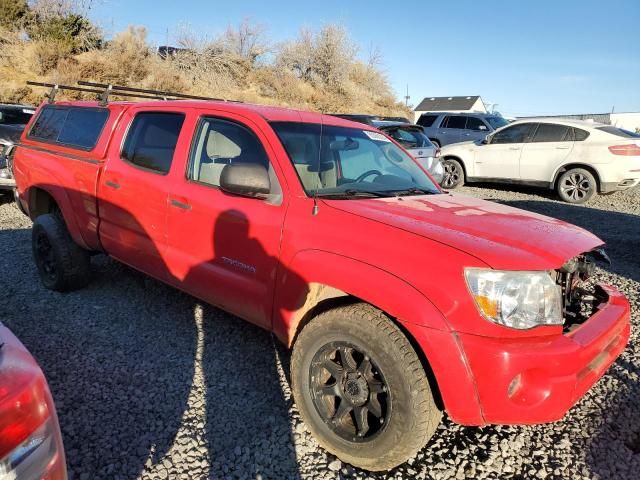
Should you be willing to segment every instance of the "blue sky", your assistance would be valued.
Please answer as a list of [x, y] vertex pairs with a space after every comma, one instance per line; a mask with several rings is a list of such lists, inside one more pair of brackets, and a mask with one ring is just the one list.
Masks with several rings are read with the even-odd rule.
[[148, 28], [150, 41], [156, 44], [164, 44], [168, 28], [170, 44], [181, 26], [187, 24], [195, 31], [212, 36], [245, 18], [266, 25], [274, 42], [294, 38], [301, 27], [318, 27], [325, 23], [339, 23], [346, 27], [364, 59], [373, 45], [379, 47], [384, 57], [384, 69], [398, 97], [404, 96], [407, 84], [413, 105], [426, 96], [481, 95], [486, 102], [498, 104], [497, 109], [506, 115], [532, 115], [605, 112], [640, 111], [640, 0], [560, 0], [510, 1], [472, 0], [380, 2], [355, 0], [292, 1], [148, 0], [96, 0], [90, 15], [107, 31], [124, 29], [129, 25], [144, 25]]

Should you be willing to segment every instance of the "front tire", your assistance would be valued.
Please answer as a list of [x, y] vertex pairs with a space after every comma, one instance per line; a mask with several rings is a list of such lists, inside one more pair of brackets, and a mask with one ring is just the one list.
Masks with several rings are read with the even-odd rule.
[[576, 204], [586, 203], [597, 191], [597, 183], [595, 178], [591, 172], [582, 168], [573, 168], [563, 173], [559, 178], [557, 184], [557, 192], [562, 201], [569, 203]]
[[32, 249], [39, 276], [44, 286], [48, 289], [61, 292], [82, 288], [89, 282], [90, 270], [89, 253], [77, 245], [71, 237], [60, 214], [44, 214], [35, 219], [32, 231]]
[[293, 394], [301, 415], [309, 429], [321, 446], [342, 460], [357, 467], [373, 471], [387, 470], [403, 463], [415, 455], [429, 440], [438, 426], [442, 414], [435, 404], [424, 368], [408, 340], [396, 325], [382, 312], [367, 304], [359, 303], [330, 310], [321, 314], [303, 328], [294, 346], [291, 364]]
[[441, 182], [441, 186], [446, 189], [456, 189], [464, 184], [464, 170], [461, 164], [458, 160], [452, 159], [446, 159], [442, 161], [444, 169], [444, 173], [443, 178]]

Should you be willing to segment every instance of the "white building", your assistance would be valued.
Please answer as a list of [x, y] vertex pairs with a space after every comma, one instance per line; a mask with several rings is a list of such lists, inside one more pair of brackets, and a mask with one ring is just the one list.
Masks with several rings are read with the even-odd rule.
[[455, 113], [466, 112], [478, 112], [487, 113], [485, 105], [480, 96], [456, 96], [454, 97], [426, 97], [414, 108], [414, 122], [424, 113], [431, 112], [451, 112]]

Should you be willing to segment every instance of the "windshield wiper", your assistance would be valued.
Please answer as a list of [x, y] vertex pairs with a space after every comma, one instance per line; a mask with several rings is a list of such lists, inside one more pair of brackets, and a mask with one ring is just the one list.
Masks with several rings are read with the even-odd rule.
[[396, 196], [422, 195], [429, 195], [441, 193], [439, 192], [416, 187], [412, 187], [412, 188], [394, 191]]
[[389, 192], [377, 191], [366, 190], [360, 189], [348, 189], [341, 192], [333, 192], [321, 193], [317, 195], [320, 197], [333, 197], [342, 198], [365, 197], [378, 197], [382, 198], [395, 197], [397, 196], [393, 193]]

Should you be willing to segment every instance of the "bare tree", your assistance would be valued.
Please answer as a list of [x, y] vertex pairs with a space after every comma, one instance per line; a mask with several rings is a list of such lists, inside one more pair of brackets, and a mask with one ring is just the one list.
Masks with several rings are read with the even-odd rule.
[[253, 66], [260, 58], [271, 50], [271, 46], [267, 34], [267, 28], [261, 24], [252, 23], [249, 19], [245, 18], [238, 27], [229, 26], [222, 36], [217, 40], [223, 49], [229, 52], [249, 61]]

